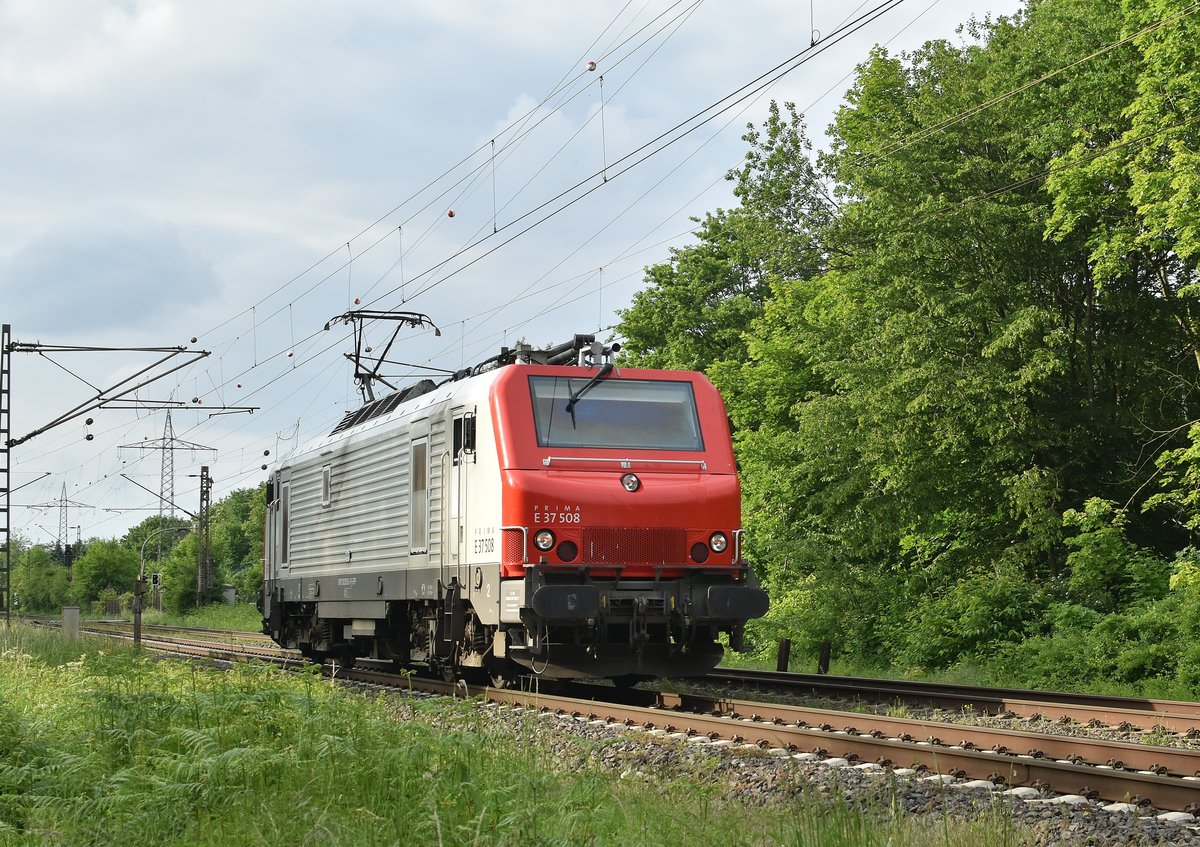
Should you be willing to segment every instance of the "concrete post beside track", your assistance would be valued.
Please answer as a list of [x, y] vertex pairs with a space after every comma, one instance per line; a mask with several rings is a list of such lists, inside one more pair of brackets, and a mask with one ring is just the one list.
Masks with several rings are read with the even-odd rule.
[[80, 635], [80, 608], [77, 606], [64, 606], [62, 612], [63, 616], [62, 631], [66, 638], [73, 640], [77, 640]]

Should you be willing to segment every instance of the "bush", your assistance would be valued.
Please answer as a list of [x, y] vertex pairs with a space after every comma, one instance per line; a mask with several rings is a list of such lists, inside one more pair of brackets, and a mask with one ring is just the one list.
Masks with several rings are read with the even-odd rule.
[[903, 631], [897, 634], [901, 647], [897, 658], [903, 663], [916, 668], [933, 669], [946, 668], [968, 655], [984, 656], [992, 653], [1002, 645], [1017, 642], [1026, 636], [1042, 611], [1041, 602], [1033, 584], [1016, 571], [1003, 571], [992, 574], [973, 576], [956, 583], [942, 596], [921, 601], [908, 616]]
[[86, 608], [99, 599], [106, 591], [111, 591], [114, 597], [117, 593], [132, 591], [138, 572], [138, 555], [115, 541], [93, 541], [88, 546], [87, 552], [74, 563], [73, 570], [73, 581], [71, 589], [71, 599], [82, 608]]
[[1048, 636], [1036, 636], [1017, 644], [1003, 645], [995, 655], [982, 663], [989, 677], [1004, 684], [1039, 689], [1073, 689], [1103, 678], [1103, 669], [1096, 663], [1087, 632], [1065, 632]]
[[171, 553], [160, 565], [162, 576], [163, 611], [171, 614], [181, 615], [197, 606], [197, 555], [195, 535], [189, 535], [174, 548]]
[[[90, 605], [90, 616], [96, 618], [102, 618], [121, 615], [128, 607], [122, 599], [132, 597], [132, 594], [122, 595], [115, 590], [110, 588], [104, 588]], [[110, 606], [115, 610], [110, 612]]]
[[1077, 533], [1066, 540], [1072, 550], [1066, 559], [1069, 569], [1068, 592], [1075, 602], [1103, 612], [1112, 612], [1164, 597], [1168, 590], [1173, 567], [1170, 563], [1131, 543], [1126, 537], [1127, 513], [1110, 501], [1093, 498], [1086, 501], [1083, 511], [1069, 510], [1064, 514], [1064, 526], [1076, 528]]
[[822, 642], [830, 641], [835, 655], [860, 658], [878, 656], [884, 636], [878, 625], [886, 610], [876, 604], [883, 593], [862, 586], [849, 578], [836, 582], [810, 575], [785, 592], [773, 591], [771, 598], [771, 606], [765, 618], [752, 621], [747, 626], [748, 641], [759, 659], [773, 661], [779, 638], [791, 639], [793, 656], [816, 656]]

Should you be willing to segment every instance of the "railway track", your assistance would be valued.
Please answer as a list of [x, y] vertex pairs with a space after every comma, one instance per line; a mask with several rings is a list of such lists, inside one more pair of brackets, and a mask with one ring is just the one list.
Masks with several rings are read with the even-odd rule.
[[741, 690], [757, 688], [764, 691], [814, 695], [836, 699], [884, 704], [898, 703], [957, 711], [969, 710], [979, 714], [1016, 716], [1033, 719], [1070, 720], [1085, 724], [1162, 730], [1183, 734], [1200, 735], [1200, 703], [1061, 692], [1043, 692], [1030, 690], [987, 688], [963, 685], [747, 670], [715, 670], [703, 679], [712, 684], [735, 686]]
[[[1194, 813], [1200, 810], [1200, 751], [1085, 737], [1074, 737], [719, 697], [637, 689], [623, 690], [601, 685], [552, 686], [532, 681], [533, 690], [499, 689], [418, 677], [389, 670], [324, 666], [326, 675], [374, 689], [412, 691], [480, 698], [490, 702], [557, 715], [563, 720], [584, 721], [722, 747], [751, 746], [771, 750], [773, 755], [942, 782], [1040, 800], [1055, 794], [1055, 802], [1081, 804], [1102, 801], [1112, 810], [1136, 811], [1152, 808], [1185, 823], [1197, 824]], [[296, 653], [265, 644], [229, 643], [189, 630], [182, 639], [153, 627], [142, 637], [145, 648], [226, 661], [257, 659], [294, 667], [304, 662]], [[112, 637], [130, 637], [112, 624], [88, 630]], [[1006, 694], [997, 692], [992, 701], [1013, 702]], [[1053, 704], [1042, 700], [1043, 714]]]

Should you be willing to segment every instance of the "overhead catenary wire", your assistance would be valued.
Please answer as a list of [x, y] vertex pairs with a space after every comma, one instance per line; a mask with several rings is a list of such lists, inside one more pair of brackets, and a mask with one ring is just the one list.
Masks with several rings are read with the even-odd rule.
[[[615, 165], [627, 162], [641, 152], [645, 154], [626, 165], [615, 177], [627, 172], [749, 97], [772, 81], [771, 77], [785, 75], [831, 47], [888, 11], [902, 4], [905, 0], [885, 0], [834, 32], [816, 48], [806, 48], [697, 113], [616, 160]], [[594, 186], [481, 255], [406, 297], [409, 301], [423, 294], [509, 243], [590, 194], [599, 186]], [[497, 229], [502, 232], [566, 196], [594, 179], [595, 173]], [[432, 273], [487, 240], [491, 236], [485, 236], [465, 246], [436, 265], [408, 278], [404, 284], [410, 284]], [[299, 295], [298, 299], [312, 292], [324, 282], [341, 271], [344, 266], [335, 268]], [[398, 291], [397, 286], [369, 301], [366, 305], [373, 305]], [[390, 234], [390, 230], [366, 248], [371, 249]], [[281, 306], [271, 317], [289, 307]], [[652, 146], [661, 141], [661, 148]]]
[[[979, 105], [943, 121], [936, 127], [922, 133], [919, 137], [905, 140], [902, 145], [896, 145], [896, 150], [902, 149], [937, 131], [941, 131], [1013, 96], [1029, 89], [1035, 85], [1043, 84], [1060, 74], [1135, 38], [1159, 28], [1180, 15], [1175, 15], [1172, 19], [1151, 24], [1139, 31], [1058, 69]], [[1024, 179], [1014, 184], [998, 188], [986, 194], [963, 202], [976, 202], [1033, 181], [1070, 165], [1064, 165]], [[936, 3], [931, 3], [913, 21], [906, 25], [905, 29], [926, 13]], [[1184, 14], [1194, 12], [1200, 3], [1184, 11]], [[953, 208], [952, 206], [937, 212], [942, 213]]]
[[[488, 147], [489, 142], [479, 146], [431, 179], [351, 237], [349, 241], [356, 241], [454, 173]], [[510, 134], [514, 136], [512, 144], [526, 136], [529, 131], [526, 126], [529, 120], [541, 110], [543, 106], [561, 93], [571, 80], [583, 77], [586, 72], [568, 70], [556, 85], [538, 103], [516, 118], [494, 135], [495, 140]], [[256, 306], [260, 306], [306, 276], [336, 255], [340, 250], [340, 245], [312, 263], [299, 273], [286, 280], [255, 303], [205, 331], [204, 335], [211, 335], [246, 314]], [[613, 49], [618, 50], [683, 1], [677, 1]], [[630, 5], [628, 1], [622, 9], [595, 39], [592, 44], [596, 44]], [[437, 201], [436, 196], [417, 212], [424, 211]], [[694, 7], [704, 0], [695, 0]]]
[[[801, 66], [892, 9], [902, 4], [905, 0], [886, 0], [830, 36], [815, 47], [806, 48], [717, 101], [648, 141], [613, 162], [611, 166], [626, 165], [608, 177], [610, 181], [630, 171], [753, 95], [756, 91]], [[550, 211], [489, 250], [473, 258], [453, 271], [426, 284], [410, 300], [429, 291], [577, 203], [605, 185], [604, 181], [586, 187], [600, 176], [600, 172], [595, 172], [500, 227], [499, 234], [552, 206]], [[458, 258], [493, 237], [486, 236], [460, 249], [450, 258]], [[428, 269], [409, 279], [410, 283], [430, 274], [437, 267]], [[376, 303], [395, 292], [394, 288], [371, 301]]]

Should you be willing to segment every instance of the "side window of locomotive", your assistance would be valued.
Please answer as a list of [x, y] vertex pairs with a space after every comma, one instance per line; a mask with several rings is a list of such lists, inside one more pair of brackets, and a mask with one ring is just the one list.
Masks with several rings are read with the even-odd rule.
[[424, 439], [412, 441], [410, 463], [409, 553], [423, 553], [427, 551], [428, 539], [429, 489], [428, 442]]
[[544, 376], [531, 376], [529, 380], [539, 447], [637, 448], [699, 452], [704, 448], [692, 383], [679, 381], [606, 379], [587, 387], [590, 379]]
[[473, 413], [457, 417], [453, 421], [453, 462], [456, 466], [463, 461], [474, 462], [475, 448], [475, 417]]
[[321, 502], [323, 507], [328, 507], [331, 503], [331, 487], [332, 465], [326, 465], [322, 467], [321, 488]]
[[290, 486], [287, 482], [281, 484], [280, 507], [280, 539], [279, 544], [281, 565], [287, 565], [289, 561], [289, 538], [290, 523], [289, 519], [290, 507]]

